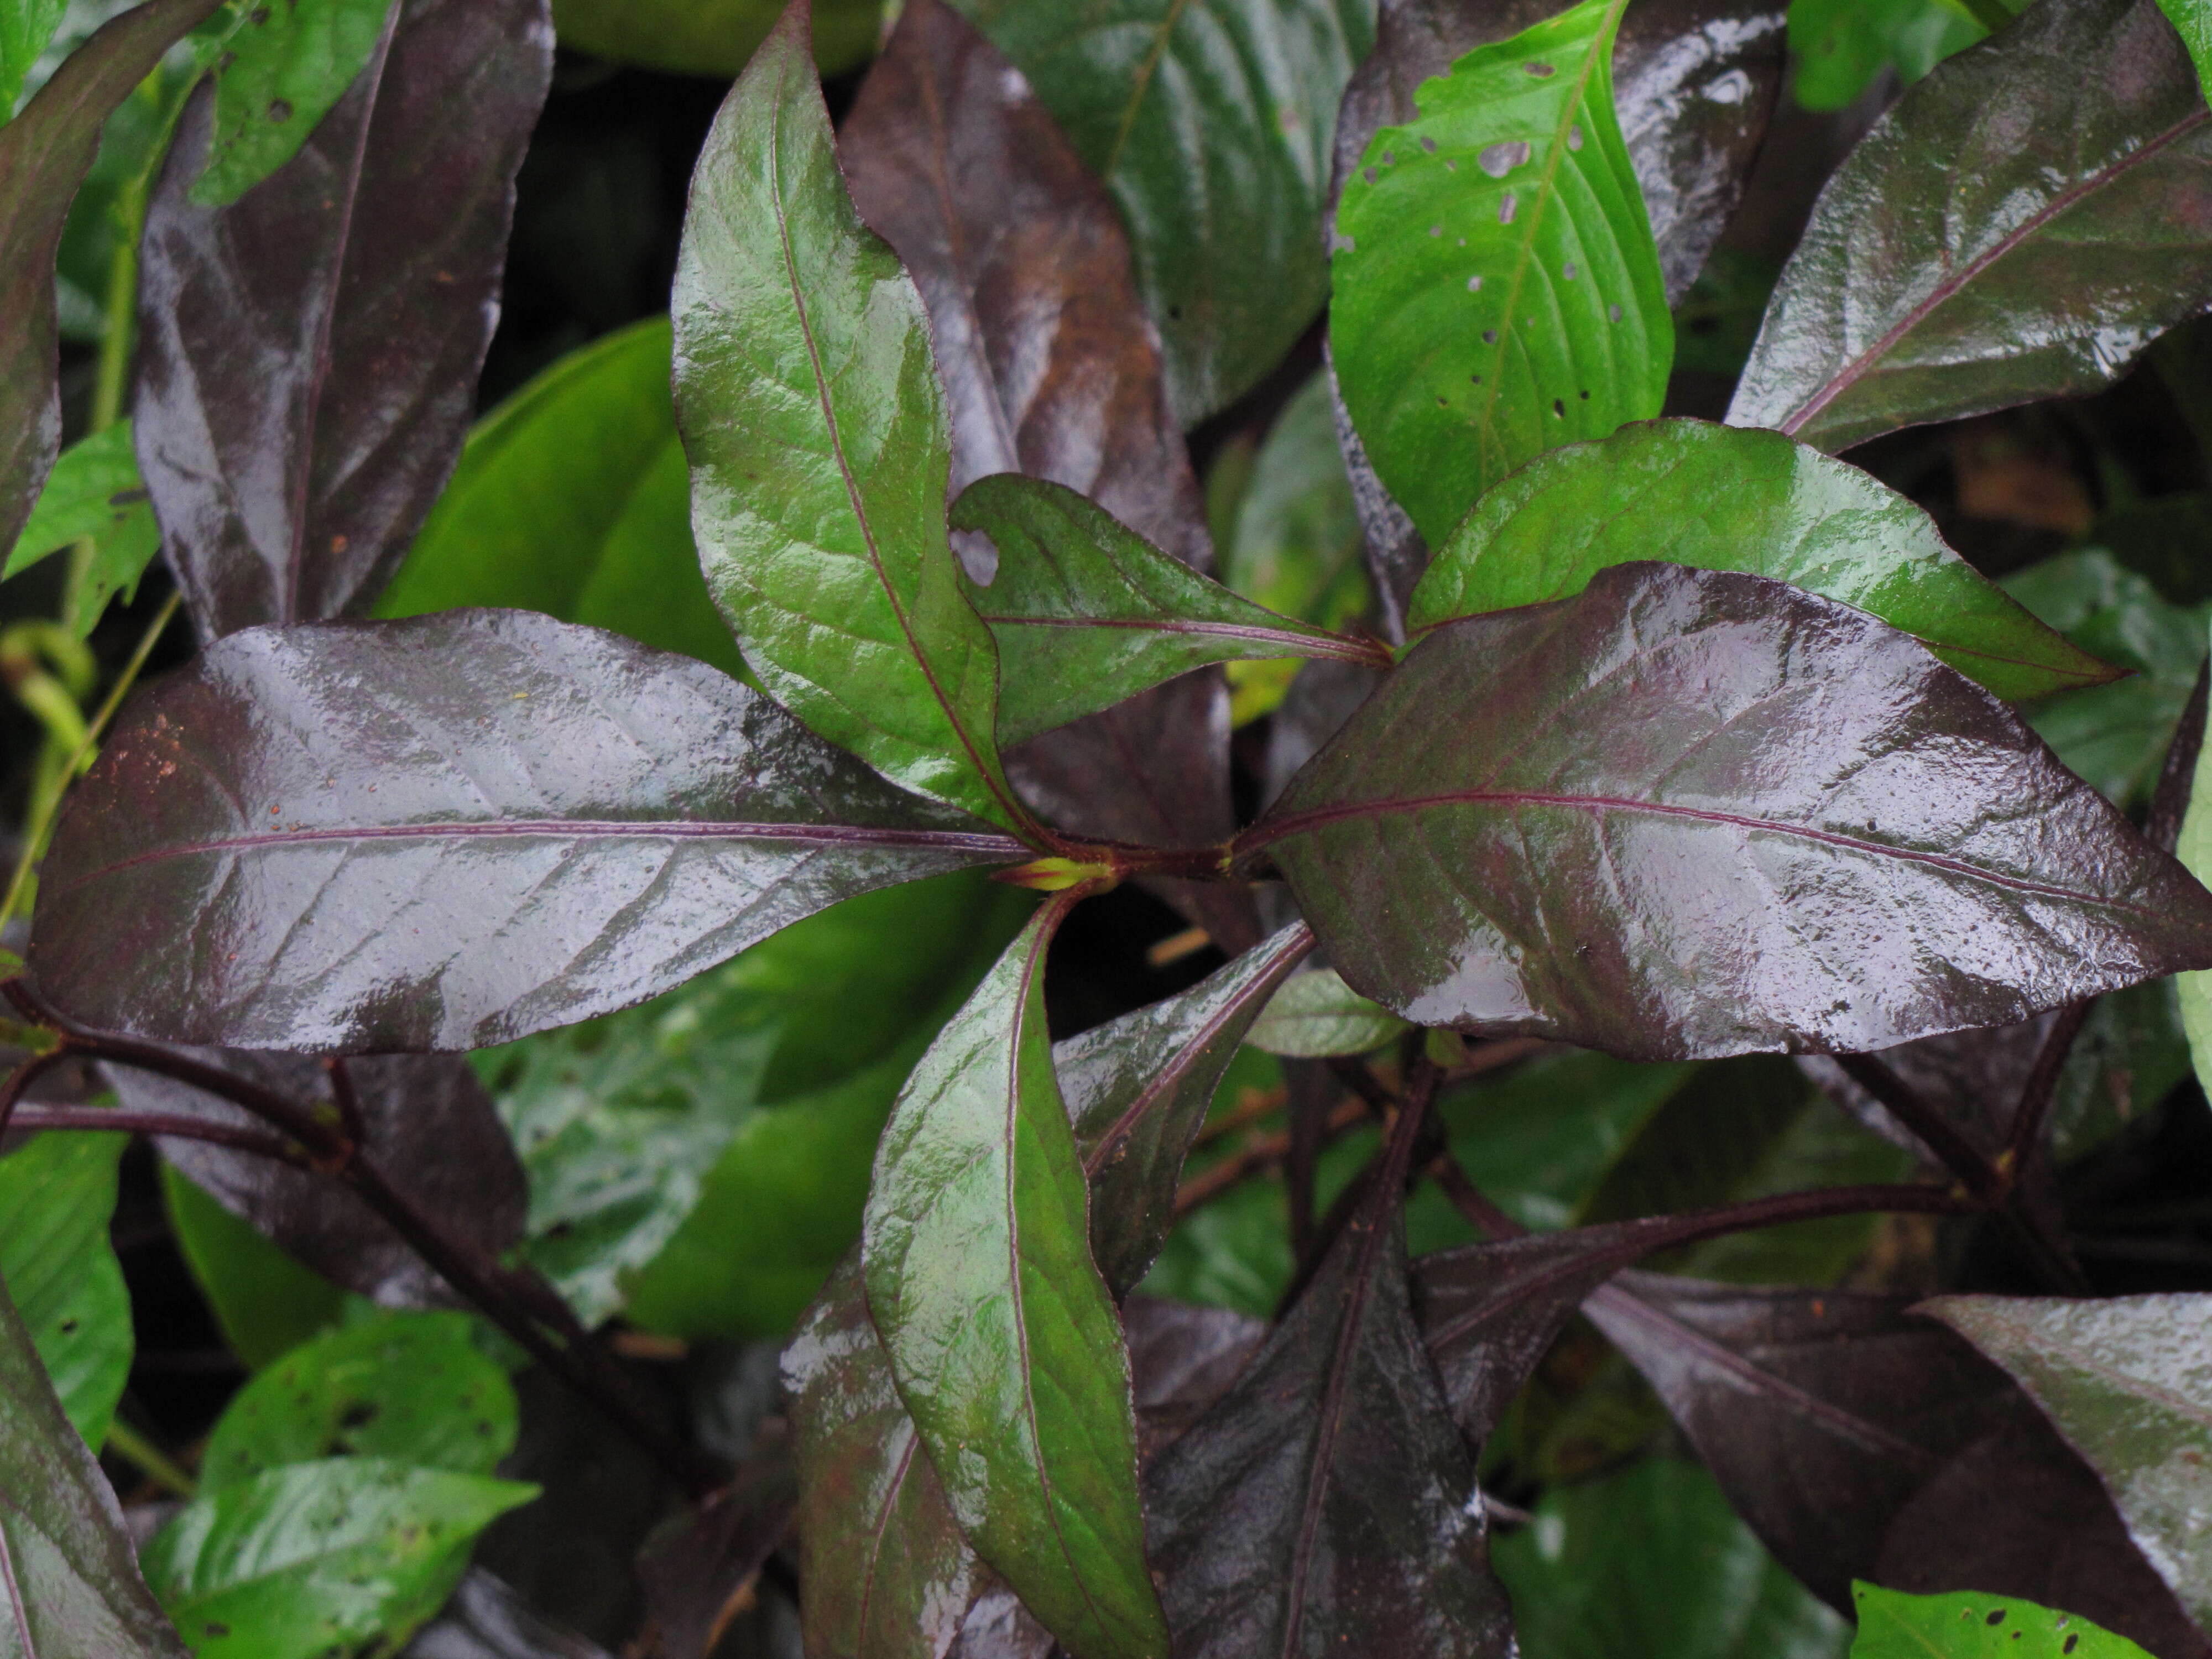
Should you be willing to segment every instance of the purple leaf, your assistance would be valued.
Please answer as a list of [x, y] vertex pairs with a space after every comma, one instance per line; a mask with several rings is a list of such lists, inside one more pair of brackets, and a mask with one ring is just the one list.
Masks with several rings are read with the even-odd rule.
[[638, 1556], [639, 1577], [662, 1659], [710, 1659], [738, 1613], [750, 1602], [763, 1568], [787, 1534], [793, 1517], [797, 1494], [787, 1435], [777, 1423], [773, 1432], [764, 1431], [735, 1481], [707, 1508], [672, 1516], [649, 1534]]
[[544, 0], [404, 0], [364, 72], [289, 163], [229, 207], [202, 208], [187, 198], [210, 142], [213, 88], [195, 94], [149, 210], [143, 250], [136, 445], [170, 560], [204, 641], [258, 623], [309, 622], [364, 611], [402, 556], [456, 463], [474, 404], [476, 380], [495, 320], [518, 167], [550, 81], [553, 33]]
[[1428, 636], [1240, 842], [1247, 855], [1265, 849], [1287, 877], [1329, 960], [1352, 987], [1419, 1024], [1560, 1038], [1636, 1059], [1693, 1058], [1759, 1050], [1858, 1051], [1950, 1030], [2017, 1021], [2043, 1009], [2212, 960], [2212, 896], [2057, 760], [2005, 705], [1870, 615], [1759, 577], [1641, 563], [1607, 569], [1578, 599], [1462, 620]]
[[42, 879], [31, 956], [43, 994], [86, 1024], [182, 1042], [319, 1051], [467, 1048], [615, 1010], [671, 987], [796, 920], [854, 894], [955, 868], [1020, 859], [1027, 849], [958, 813], [907, 795], [805, 730], [776, 705], [702, 664], [532, 612], [463, 611], [398, 622], [256, 629], [222, 642], [133, 708], [71, 799]]

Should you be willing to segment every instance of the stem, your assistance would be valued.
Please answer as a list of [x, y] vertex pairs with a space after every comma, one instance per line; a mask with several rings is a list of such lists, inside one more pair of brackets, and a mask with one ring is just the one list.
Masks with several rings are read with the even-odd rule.
[[[1290, 1137], [1286, 1131], [1252, 1139], [1243, 1151], [1186, 1180], [1177, 1190], [1175, 1214], [1179, 1218], [1219, 1196], [1222, 1192], [1282, 1162], [1290, 1152]], [[1330, 1114], [1325, 1124], [1326, 1139], [1331, 1142], [1369, 1118], [1365, 1104], [1356, 1098], [1341, 1102]]]
[[104, 1107], [53, 1107], [28, 1105], [17, 1108], [12, 1126], [25, 1131], [72, 1130], [131, 1133], [198, 1140], [307, 1169], [311, 1161], [289, 1143], [255, 1131], [179, 1114], [131, 1111]]
[[194, 1478], [149, 1441], [118, 1418], [110, 1423], [105, 1449], [116, 1453], [137, 1467], [155, 1483], [188, 1502], [198, 1495]]
[[25, 1091], [41, 1075], [70, 1057], [66, 1049], [58, 1048], [32, 1056], [17, 1066], [0, 1085], [0, 1133], [4, 1133], [19, 1111], [19, 1103]]
[[2000, 1161], [2008, 1186], [2015, 1185], [2023, 1170], [2039, 1148], [2055, 1102], [2056, 1091], [2067, 1059], [2094, 1006], [2094, 998], [2072, 1004], [2062, 1011], [2040, 1047], [2015, 1109], [2006, 1152]]
[[2144, 836], [2166, 852], [2173, 852], [2190, 803], [2206, 730], [2208, 688], [2212, 686], [2212, 657], [2201, 668], [2166, 752], [2144, 826]]
[[1841, 1054], [1832, 1056], [1843, 1071], [1908, 1127], [1972, 1194], [1988, 1202], [2000, 1196], [2004, 1184], [1998, 1169], [1887, 1064], [1871, 1054]]

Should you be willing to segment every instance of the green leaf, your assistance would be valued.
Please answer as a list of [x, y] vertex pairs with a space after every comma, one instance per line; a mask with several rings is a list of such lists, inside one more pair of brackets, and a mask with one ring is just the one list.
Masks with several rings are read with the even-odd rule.
[[753, 57], [718, 116], [695, 173], [673, 304], [678, 419], [692, 466], [693, 520], [710, 590], [765, 686], [806, 724], [906, 787], [1019, 829], [1032, 826], [1003, 775], [994, 738], [998, 665], [989, 631], [963, 597], [943, 513], [951, 464], [947, 422], [921, 295], [889, 248], [861, 223], [844, 186], [806, 40], [806, 10], [794, 5]]
[[2012, 1376], [2102, 1480], [2137, 1547], [2201, 1628], [2212, 1615], [2212, 1533], [2205, 1524], [2212, 1494], [2212, 1296], [2169, 1293], [2087, 1301], [1972, 1296], [1936, 1297], [1917, 1310], [1942, 1320]]
[[160, 1176], [172, 1234], [234, 1353], [256, 1370], [339, 1321], [348, 1303], [345, 1291], [297, 1261], [165, 1160]]
[[1860, 1625], [1849, 1659], [2149, 1659], [2140, 1646], [2084, 1619], [2027, 1601], [1972, 1592], [1917, 1596], [1856, 1581], [1851, 1588]]
[[0, 1161], [0, 1274], [71, 1423], [93, 1449], [100, 1448], [127, 1378], [135, 1346], [130, 1302], [122, 1272], [107, 1235], [117, 1195], [117, 1165], [128, 1137], [70, 1131], [42, 1133]]
[[1170, 394], [1177, 419], [1187, 428], [1239, 397], [1279, 362], [1328, 298], [1321, 227], [1331, 173], [1331, 144], [1340, 100], [1352, 71], [1374, 42], [1375, 0], [957, 0], [958, 6], [1024, 74], [1083, 157], [1109, 186], [1129, 229], [1140, 291], [1163, 338]]
[[954, 528], [988, 535], [1000, 556], [990, 584], [966, 583], [971, 599], [997, 641], [1001, 672], [997, 735], [1010, 745], [1213, 662], [1316, 656], [1372, 662], [1375, 650], [1258, 606], [1148, 543], [1083, 495], [1055, 483], [1020, 474], [1001, 473], [981, 478], [963, 493], [951, 510]]
[[1413, 634], [1456, 617], [1573, 596], [1599, 568], [1646, 559], [1763, 575], [1859, 607], [1918, 639], [1941, 659], [2009, 700], [2110, 681], [2120, 673], [2076, 647], [1983, 577], [1947, 545], [1923, 510], [1862, 471], [1777, 434], [1681, 419], [1631, 425], [1606, 439], [1557, 450], [1537, 459], [1486, 494], [1443, 545], [1413, 595], [1407, 626]]
[[141, 1558], [148, 1581], [200, 1659], [318, 1659], [333, 1649], [380, 1639], [391, 1650], [434, 1613], [467, 1566], [467, 1543], [493, 1519], [536, 1496], [534, 1486], [400, 1464], [377, 1457], [346, 1456], [272, 1468], [195, 1499], [153, 1535]]
[[1710, 1474], [1696, 1463], [1655, 1456], [1595, 1480], [1553, 1488], [1537, 1503], [1532, 1523], [1502, 1534], [1492, 1545], [1492, 1564], [1513, 1599], [1518, 1644], [1526, 1659], [1843, 1659], [1851, 1627], [1777, 1564], [1735, 1513]]
[[[607, 59], [671, 71], [728, 79], [737, 75], [785, 9], [781, 0], [554, 0], [553, 13], [562, 46]], [[815, 58], [825, 74], [851, 68], [866, 59], [876, 45], [883, 0], [812, 0]]]
[[375, 56], [399, 0], [234, 0], [235, 20], [222, 41], [222, 57], [216, 76], [214, 125], [205, 167], [191, 185], [190, 200], [205, 208], [228, 205], [293, 158], [322, 118]]
[[1484, 490], [1545, 450], [1659, 414], [1672, 358], [1673, 331], [1656, 248], [1613, 104], [1610, 59], [1624, 0], [1588, 0], [1501, 43], [1476, 49], [1421, 88], [1416, 120], [1378, 131], [1343, 191], [1333, 264], [1330, 348], [1345, 403], [1377, 473], [1431, 546], [1438, 546]]
[[1987, 31], [1958, 0], [1791, 0], [1788, 12], [1788, 36], [1796, 66], [1792, 90], [1800, 105], [1815, 111], [1839, 110], [1856, 101], [1879, 73], [1894, 68], [1904, 84], [1916, 82], [1945, 58], [1984, 38]]
[[1674, 311], [1676, 370], [1737, 378], [1745, 365], [1781, 268], [1778, 261], [1740, 249], [1722, 246], [1714, 249], [1705, 265]]
[[690, 529], [689, 480], [670, 394], [671, 333], [665, 319], [647, 319], [566, 356], [479, 422], [470, 435], [453, 477], [374, 611], [384, 617], [479, 605], [535, 609], [564, 620], [611, 629], [647, 644], [681, 652], [742, 677], [744, 664], [706, 589]]
[[863, 1238], [868, 1298], [903, 1398], [969, 1540], [1076, 1659], [1164, 1658], [1167, 1633], [1145, 1562], [1127, 1358], [1109, 1291], [1089, 1257], [1085, 1177], [1052, 1065], [1042, 991], [1045, 951], [1066, 903], [1040, 911], [937, 1039], [902, 1093], [880, 1148]]
[[3, 1286], [0, 1285], [0, 1559], [8, 1570], [0, 1576], [0, 1654], [9, 1659], [40, 1659], [41, 1656], [99, 1656], [100, 1659], [183, 1659], [185, 1650], [147, 1592], [112, 1486], [61, 1408], [31, 1337]]
[[0, 124], [12, 118], [27, 76], [46, 49], [67, 9], [67, 0], [15, 0], [0, 12]]
[[1277, 991], [1249, 1035], [1248, 1042], [1265, 1052], [1285, 1057], [1310, 1058], [1365, 1054], [1382, 1046], [1411, 1028], [1408, 1024], [1382, 1006], [1351, 990], [1334, 970], [1324, 968], [1295, 975]]
[[2200, 88], [2212, 87], [2212, 4], [2206, 0], [2160, 0], [2161, 9], [2179, 34], [2197, 69]]
[[458, 1312], [376, 1312], [360, 1322], [318, 1336], [258, 1371], [228, 1404], [209, 1439], [201, 1466], [201, 1493], [211, 1494], [287, 1466], [353, 1455], [465, 1474], [489, 1475], [514, 1446], [518, 1431], [517, 1400], [505, 1371], [475, 1344], [470, 1317]]
[[[2212, 969], [2179, 973], [2174, 979], [2179, 1015], [2197, 1079], [2212, 1097]], [[2201, 881], [2212, 880], [2212, 763], [2201, 748], [2193, 775], [2189, 802], [2175, 848], [2176, 858]]]
[[132, 453], [131, 424], [126, 419], [72, 447], [59, 457], [0, 576], [14, 575], [80, 538], [90, 538], [94, 549], [71, 607], [78, 638], [87, 637], [102, 617], [111, 597], [119, 594], [126, 605], [134, 598], [140, 578], [160, 549], [160, 534]]

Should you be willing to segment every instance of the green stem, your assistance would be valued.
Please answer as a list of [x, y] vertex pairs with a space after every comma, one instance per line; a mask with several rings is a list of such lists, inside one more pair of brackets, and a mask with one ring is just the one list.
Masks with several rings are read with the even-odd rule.
[[110, 1424], [106, 1447], [135, 1465], [155, 1482], [187, 1502], [196, 1497], [197, 1486], [191, 1475], [118, 1418]]

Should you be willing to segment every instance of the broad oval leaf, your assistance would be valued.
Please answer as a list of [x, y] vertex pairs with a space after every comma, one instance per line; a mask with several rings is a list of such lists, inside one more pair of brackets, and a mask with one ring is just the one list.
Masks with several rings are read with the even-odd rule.
[[2212, 1334], [2212, 1296], [2174, 1294], [2130, 1297], [2096, 1302], [1975, 1296], [1940, 1297], [1922, 1305], [2008, 1372], [2102, 1479], [2138, 1547], [2201, 1628], [2212, 1615], [2212, 1358], [2208, 1358], [2207, 1337]]
[[0, 1280], [19, 1312], [70, 1421], [93, 1450], [100, 1449], [131, 1369], [135, 1344], [129, 1292], [108, 1234], [117, 1196], [117, 1166], [127, 1140], [124, 1136], [70, 1131], [42, 1133], [0, 1160], [0, 1213], [9, 1218], [0, 1234]]
[[1067, 903], [1056, 901], [1024, 929], [917, 1066], [884, 1134], [862, 1240], [868, 1299], [904, 1401], [966, 1536], [1077, 1659], [1165, 1659], [1166, 1633], [1145, 1560], [1128, 1364], [1108, 1288], [1090, 1258], [1085, 1175], [1054, 1074], [1042, 1008], [1044, 952]]
[[1008, 472], [977, 480], [954, 503], [953, 526], [988, 536], [999, 556], [989, 585], [969, 584], [969, 595], [999, 643], [1002, 674], [998, 719], [999, 736], [1009, 744], [1103, 708], [1189, 671], [1218, 662], [1310, 656], [1372, 663], [1385, 653], [1375, 647], [1266, 611], [1163, 552], [1085, 497], [1042, 480]]
[[186, 1650], [149, 1595], [112, 1486], [64, 1413], [46, 1376], [31, 1338], [4, 1286], [0, 1285], [0, 1474], [9, 1501], [0, 1504], [0, 1652], [10, 1659], [43, 1659], [44, 1656], [100, 1655], [104, 1659], [184, 1659]]
[[773, 703], [702, 664], [526, 611], [459, 611], [400, 622], [256, 630], [217, 646], [135, 707], [72, 798], [43, 877], [32, 953], [43, 993], [86, 1023], [179, 1041], [314, 1051], [469, 1048], [611, 1011], [668, 988], [839, 897], [954, 868], [1019, 858], [1020, 844], [898, 791], [810, 734]]
[[2040, 398], [2090, 391], [2114, 379], [2156, 334], [2203, 309], [2212, 293], [2212, 122], [2185, 52], [2154, 0], [2089, 0], [2033, 8], [1999, 34], [1952, 59], [1905, 94], [1831, 178], [1778, 288], [1729, 414], [1729, 424], [1776, 428], [1832, 453], [1901, 426], [1957, 417]]
[[1350, 989], [1333, 969], [1319, 969], [1293, 976], [1274, 994], [1247, 1039], [1261, 1051], [1286, 1057], [1314, 1058], [1368, 1054], [1410, 1029], [1404, 1020]]
[[754, 56], [718, 115], [695, 174], [674, 295], [676, 404], [692, 470], [693, 523], [710, 590], [763, 684], [806, 724], [906, 787], [1018, 828], [1032, 823], [1006, 781], [993, 737], [998, 665], [989, 632], [963, 596], [943, 515], [950, 442], [922, 301], [895, 256], [861, 222], [845, 190], [809, 48], [807, 9], [795, 3]]
[[544, 0], [400, 0], [387, 43], [289, 162], [229, 207], [199, 207], [188, 196], [210, 137], [211, 89], [195, 94], [149, 206], [143, 246], [135, 441], [170, 561], [204, 641], [258, 623], [312, 621], [366, 611], [444, 485], [461, 447], [497, 308], [517, 167], [549, 85], [552, 40]]
[[2138, 1644], [2075, 1614], [2024, 1601], [1968, 1591], [1932, 1595], [1913, 1595], [1863, 1583], [1852, 1586], [1859, 1632], [1850, 1650], [1852, 1659], [2149, 1659]]
[[1861, 1051], [1952, 1029], [1996, 1024], [2212, 959], [2212, 896], [2057, 761], [2005, 706], [1872, 616], [1754, 575], [1626, 564], [1600, 572], [1577, 599], [1462, 620], [1431, 632], [1239, 843], [1246, 854], [1265, 848], [1288, 878], [1328, 958], [1352, 987], [1418, 1024], [1557, 1037], [1636, 1058], [1692, 1058], [1758, 1050]]
[[1919, 640], [1941, 659], [2009, 701], [2111, 680], [2120, 674], [2049, 629], [1951, 550], [1923, 510], [1863, 471], [1774, 434], [1674, 419], [1628, 426], [1607, 439], [1545, 454], [1486, 494], [1444, 544], [1413, 595], [1407, 627], [1413, 635], [1456, 617], [1572, 596], [1601, 568], [1649, 558], [1706, 569], [1743, 571], [1775, 579], [1866, 611]]
[[1497, 46], [1478, 48], [1422, 88], [1417, 118], [1376, 132], [1339, 203], [1332, 259], [1331, 355], [1346, 408], [1382, 481], [1434, 547], [1492, 483], [1547, 448], [1658, 415], [1672, 356], [1672, 328], [1655, 242], [1613, 104], [1612, 51], [1625, 0], [1589, 0]]

